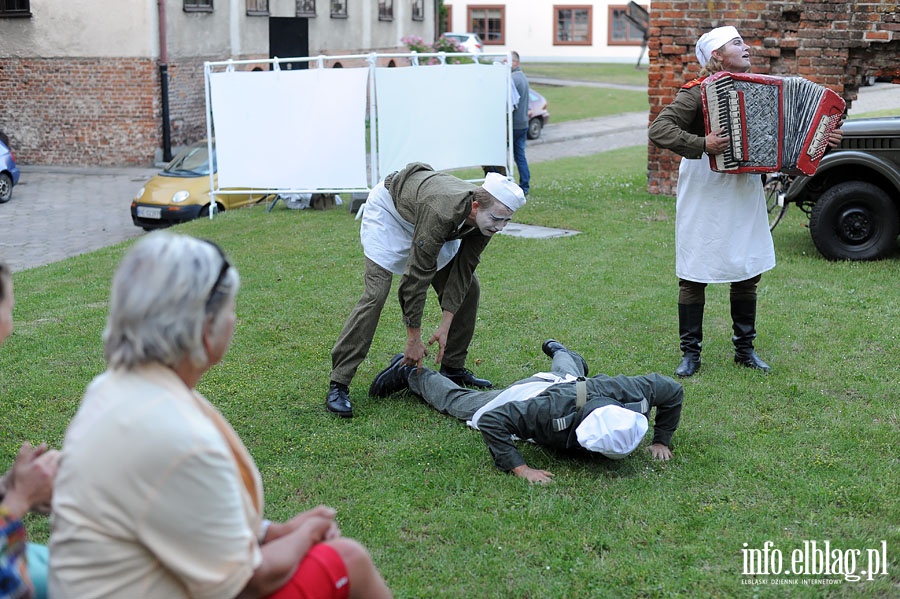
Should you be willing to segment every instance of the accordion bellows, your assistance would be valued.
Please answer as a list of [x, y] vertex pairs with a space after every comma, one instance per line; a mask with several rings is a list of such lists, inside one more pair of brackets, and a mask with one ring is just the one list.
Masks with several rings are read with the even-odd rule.
[[701, 93], [706, 133], [723, 128], [731, 138], [731, 144], [725, 153], [709, 157], [712, 170], [727, 173], [764, 173], [781, 171], [793, 175], [813, 175], [826, 149], [829, 135], [841, 122], [845, 108], [845, 101], [831, 90], [798, 76], [782, 77], [741, 73], [718, 72], [702, 81]]

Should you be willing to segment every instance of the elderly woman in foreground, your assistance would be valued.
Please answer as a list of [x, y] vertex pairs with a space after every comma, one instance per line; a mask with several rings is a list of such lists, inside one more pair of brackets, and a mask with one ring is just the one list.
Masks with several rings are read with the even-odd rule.
[[280, 524], [263, 520], [263, 491], [259, 472], [239, 437], [222, 415], [193, 388], [204, 373], [224, 357], [233, 336], [239, 275], [216, 244], [160, 231], [143, 238], [124, 258], [113, 279], [109, 315], [104, 337], [107, 371], [90, 383], [78, 411], [66, 433], [54, 496], [51, 540], [50, 595], [57, 598], [110, 597], [174, 598], [179, 597], [278, 597], [388, 597], [392, 596], [366, 550], [357, 542], [340, 536], [333, 509], [321, 505]]

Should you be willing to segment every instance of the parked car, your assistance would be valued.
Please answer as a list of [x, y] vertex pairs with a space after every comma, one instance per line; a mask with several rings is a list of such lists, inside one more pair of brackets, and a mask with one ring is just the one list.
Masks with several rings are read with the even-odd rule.
[[480, 37], [475, 33], [444, 33], [443, 37], [451, 39], [457, 42], [467, 53], [478, 54], [482, 52], [483, 47], [483, 43]]
[[811, 237], [818, 251], [830, 260], [868, 260], [881, 258], [894, 249], [900, 229], [900, 116], [849, 120], [842, 123], [843, 138], [839, 147], [830, 149], [822, 159], [814, 175], [792, 178], [778, 177], [766, 184], [771, 206], [773, 198], [777, 202], [779, 194], [785, 207], [795, 204], [809, 216]]
[[529, 88], [528, 123], [528, 131], [527, 135], [528, 139], [537, 139], [541, 136], [542, 128], [548, 123], [550, 116], [548, 109], [548, 102], [541, 94]]
[[18, 182], [20, 177], [20, 171], [16, 164], [15, 157], [8, 144], [7, 140], [4, 135], [0, 142], [0, 203], [6, 203], [12, 198], [13, 188]]
[[[158, 229], [202, 217], [208, 217], [212, 206], [210, 194], [208, 143], [204, 140], [185, 148], [168, 163], [161, 172], [150, 179], [136, 194], [131, 204], [131, 215], [134, 224], [146, 230]], [[267, 193], [216, 194], [216, 210], [224, 211], [257, 203], [269, 197]], [[213, 145], [212, 169], [216, 173], [215, 149]]]

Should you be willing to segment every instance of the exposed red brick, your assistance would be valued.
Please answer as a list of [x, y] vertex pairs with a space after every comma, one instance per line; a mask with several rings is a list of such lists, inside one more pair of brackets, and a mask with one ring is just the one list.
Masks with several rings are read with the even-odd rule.
[[[0, 61], [0, 101], [3, 131], [11, 138], [19, 163], [35, 165], [101, 166], [151, 166], [161, 157], [162, 137], [162, 108], [159, 67], [155, 60], [138, 58], [76, 58], [54, 59], [3, 57]], [[205, 96], [203, 62], [217, 58], [205, 57], [182, 62], [172, 61], [168, 67], [171, 146], [185, 145], [206, 135]]]
[[[649, 92], [651, 120], [673, 97], [677, 87], [698, 74], [699, 67], [694, 56], [694, 43], [702, 33], [714, 27], [729, 24], [735, 25], [753, 49], [753, 71], [763, 73], [800, 75], [837, 91], [851, 105], [865, 76], [894, 77], [900, 83], [900, 37], [892, 32], [900, 32], [900, 3], [870, 2], [784, 0], [711, 3], [707, 0], [654, 0], [651, 9], [651, 27], [654, 38], [667, 40], [662, 44], [650, 45]], [[671, 152], [657, 148], [650, 144], [648, 161], [648, 189], [651, 193], [674, 194], [680, 157]]]

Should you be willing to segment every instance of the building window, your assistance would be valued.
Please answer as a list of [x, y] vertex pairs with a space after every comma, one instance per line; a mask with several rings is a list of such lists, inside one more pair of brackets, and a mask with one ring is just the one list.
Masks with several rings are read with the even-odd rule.
[[634, 8], [624, 5], [611, 5], [607, 8], [609, 12], [608, 45], [641, 45], [644, 41], [645, 32], [650, 23], [645, 7], [638, 6], [636, 13]]
[[213, 11], [213, 0], [184, 0], [183, 9], [186, 12], [209, 12]]
[[0, 17], [9, 17], [30, 16], [30, 0], [0, 0]]
[[446, 19], [443, 26], [441, 33], [451, 32], [453, 31], [452, 26], [453, 22], [452, 15], [452, 6], [448, 6], [444, 4], [443, 7], [446, 11]]
[[483, 6], [469, 5], [468, 11], [470, 27], [470, 31], [478, 34], [486, 45], [499, 45], [504, 44], [505, 37], [504, 33], [505, 15], [505, 6]]
[[378, 17], [379, 21], [393, 21], [393, 0], [379, 0], [378, 5]]
[[592, 6], [570, 6], [554, 5], [554, 45], [592, 45]]
[[424, 21], [424, 0], [412, 0], [412, 21]]
[[296, 16], [311, 17], [316, 17], [316, 0], [297, 0], [296, 7]]
[[330, 0], [330, 16], [333, 18], [348, 18], [348, 13], [347, 4], [348, 0]]
[[247, 15], [254, 16], [269, 16], [269, 0], [247, 0]]

